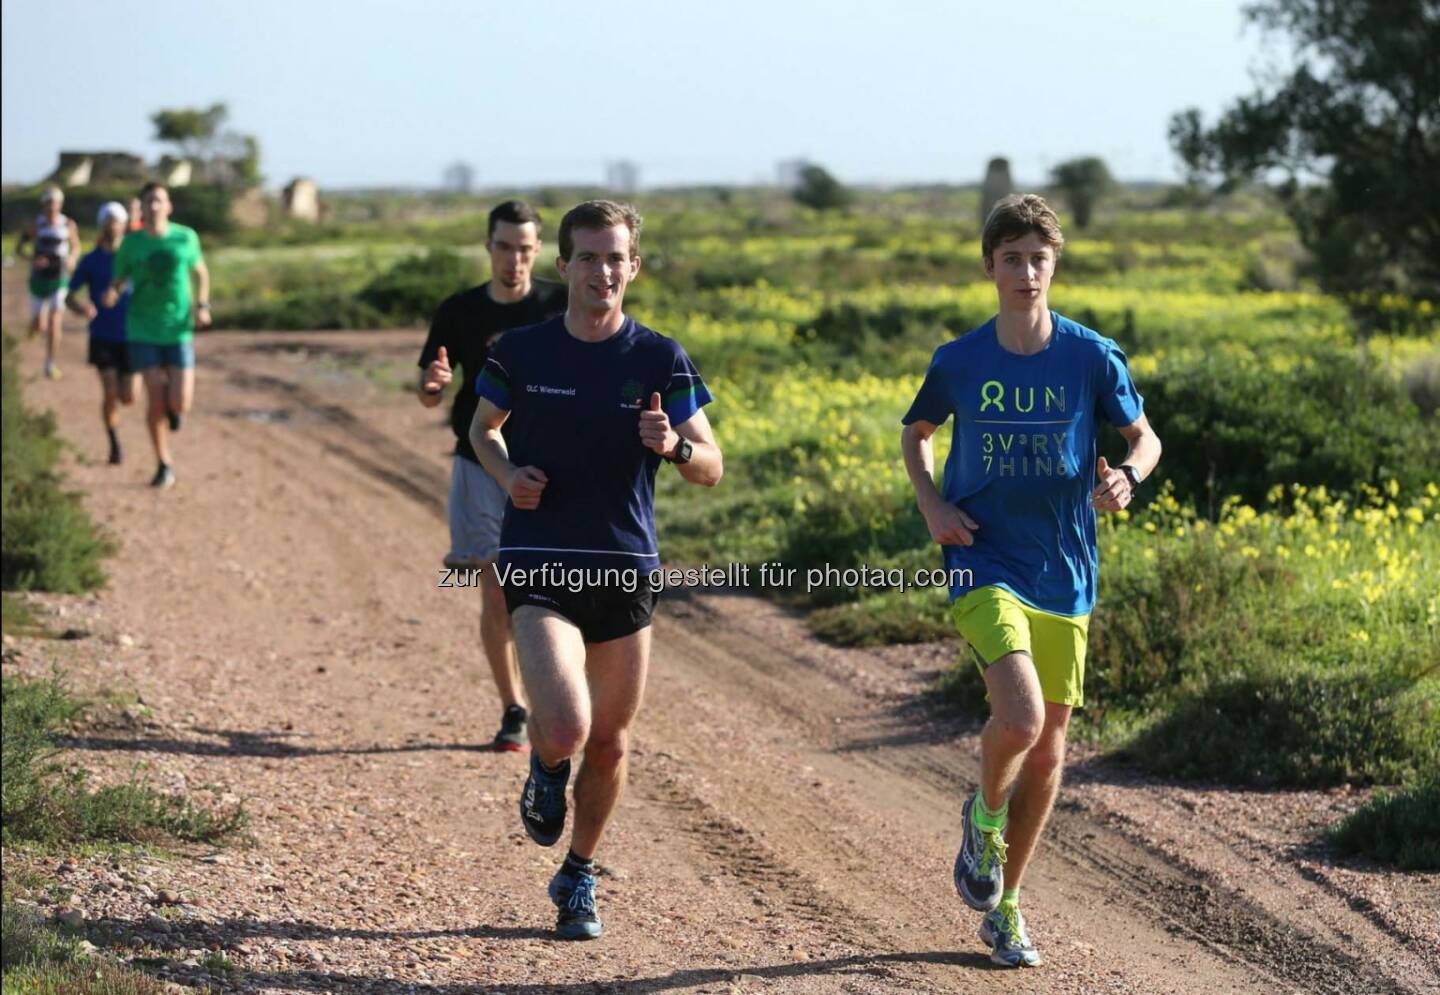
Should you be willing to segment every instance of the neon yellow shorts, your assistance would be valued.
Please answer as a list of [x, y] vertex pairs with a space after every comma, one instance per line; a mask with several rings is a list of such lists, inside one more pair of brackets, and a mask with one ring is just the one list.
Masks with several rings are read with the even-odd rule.
[[1006, 589], [991, 584], [971, 591], [951, 603], [951, 615], [958, 631], [971, 648], [982, 674], [989, 665], [1008, 653], [1023, 652], [1029, 655], [1034, 664], [1045, 701], [1082, 708], [1084, 667], [1090, 615], [1066, 616], [1041, 611], [1026, 604]]

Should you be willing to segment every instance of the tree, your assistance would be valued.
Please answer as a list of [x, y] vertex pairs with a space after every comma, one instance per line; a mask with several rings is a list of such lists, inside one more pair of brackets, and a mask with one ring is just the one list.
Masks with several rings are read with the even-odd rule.
[[255, 136], [221, 129], [228, 117], [228, 106], [221, 101], [206, 108], [187, 108], [161, 109], [151, 116], [156, 140], [173, 143], [182, 157], [206, 164], [210, 182], [247, 187], [258, 185], [263, 179], [259, 171], [259, 144]]
[[194, 159], [209, 158], [221, 126], [228, 116], [228, 107], [222, 102], [203, 109], [195, 108], [161, 109], [150, 117], [156, 129], [155, 138], [160, 141], [174, 143], [183, 157]]
[[848, 205], [852, 199], [850, 191], [825, 169], [817, 164], [806, 164], [799, 170], [799, 182], [792, 195], [796, 201], [803, 205], [819, 210], [826, 210], [842, 208]]
[[1061, 163], [1052, 169], [1052, 184], [1063, 192], [1073, 212], [1077, 227], [1083, 229], [1088, 227], [1096, 204], [1114, 187], [1114, 181], [1103, 160], [1096, 157], [1085, 157]]
[[1398, 290], [1430, 298], [1440, 297], [1440, 139], [1440, 4], [1433, 0], [1265, 0], [1246, 8], [1246, 17], [1267, 32], [1287, 34], [1294, 48], [1293, 64], [1266, 87], [1238, 100], [1210, 127], [1195, 108], [1171, 117], [1169, 140], [1195, 182], [1217, 176], [1227, 185], [1254, 178], [1271, 180], [1316, 261], [1322, 283], [1339, 292]]

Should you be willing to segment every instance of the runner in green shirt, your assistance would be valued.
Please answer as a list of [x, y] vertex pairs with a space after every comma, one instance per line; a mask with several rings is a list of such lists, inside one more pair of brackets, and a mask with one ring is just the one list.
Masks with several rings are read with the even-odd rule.
[[106, 296], [106, 306], [112, 306], [124, 284], [131, 287], [127, 324], [130, 364], [144, 376], [148, 401], [147, 424], [159, 464], [151, 485], [158, 487], [172, 486], [176, 478], [170, 463], [168, 431], [179, 431], [183, 414], [191, 408], [194, 388], [194, 364], [193, 329], [210, 325], [209, 276], [194, 229], [169, 221], [172, 207], [166, 186], [153, 182], [146, 185], [140, 197], [143, 228], [127, 237], [116, 252], [112, 284]]

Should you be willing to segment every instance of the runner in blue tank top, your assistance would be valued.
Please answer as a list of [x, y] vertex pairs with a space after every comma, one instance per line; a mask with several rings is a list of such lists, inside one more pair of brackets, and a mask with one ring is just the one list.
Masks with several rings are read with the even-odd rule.
[[501, 529], [497, 570], [510, 611], [519, 666], [530, 703], [531, 769], [520, 802], [522, 824], [535, 842], [550, 847], [563, 835], [571, 757], [584, 753], [575, 788], [576, 811], [569, 852], [548, 890], [558, 910], [557, 933], [563, 939], [592, 939], [602, 934], [595, 898], [595, 851], [625, 785], [628, 729], [640, 705], [648, 663], [650, 622], [657, 594], [647, 576], [660, 563], [653, 512], [655, 474], [666, 460], [689, 482], [713, 487], [723, 475], [722, 457], [702, 408], [712, 398], [680, 344], [645, 327], [622, 312], [624, 292], [641, 267], [637, 244], [642, 220], [631, 206], [593, 200], [571, 210], [560, 223], [557, 268], [568, 284], [568, 308], [563, 316], [505, 334], [491, 350], [476, 382], [478, 402], [470, 433], [475, 455], [510, 497]]

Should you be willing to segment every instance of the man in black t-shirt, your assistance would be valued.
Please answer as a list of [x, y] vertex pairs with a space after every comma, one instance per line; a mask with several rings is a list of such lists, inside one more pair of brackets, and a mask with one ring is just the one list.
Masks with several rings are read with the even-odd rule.
[[446, 299], [438, 308], [419, 361], [422, 371], [418, 389], [420, 402], [427, 407], [438, 406], [458, 367], [459, 379], [450, 419], [456, 442], [448, 504], [451, 544], [444, 566], [479, 570], [482, 591], [481, 638], [504, 708], [501, 727], [494, 740], [496, 750], [520, 752], [528, 748], [527, 713], [522, 697], [505, 598], [492, 568], [498, 552], [500, 526], [508, 495], [478, 463], [468, 435], [477, 403], [475, 380], [495, 341], [507, 330], [533, 325], [567, 309], [566, 286], [530, 278], [540, 246], [540, 215], [528, 204], [513, 199], [496, 206], [489, 214], [486, 245], [491, 261], [492, 280]]

